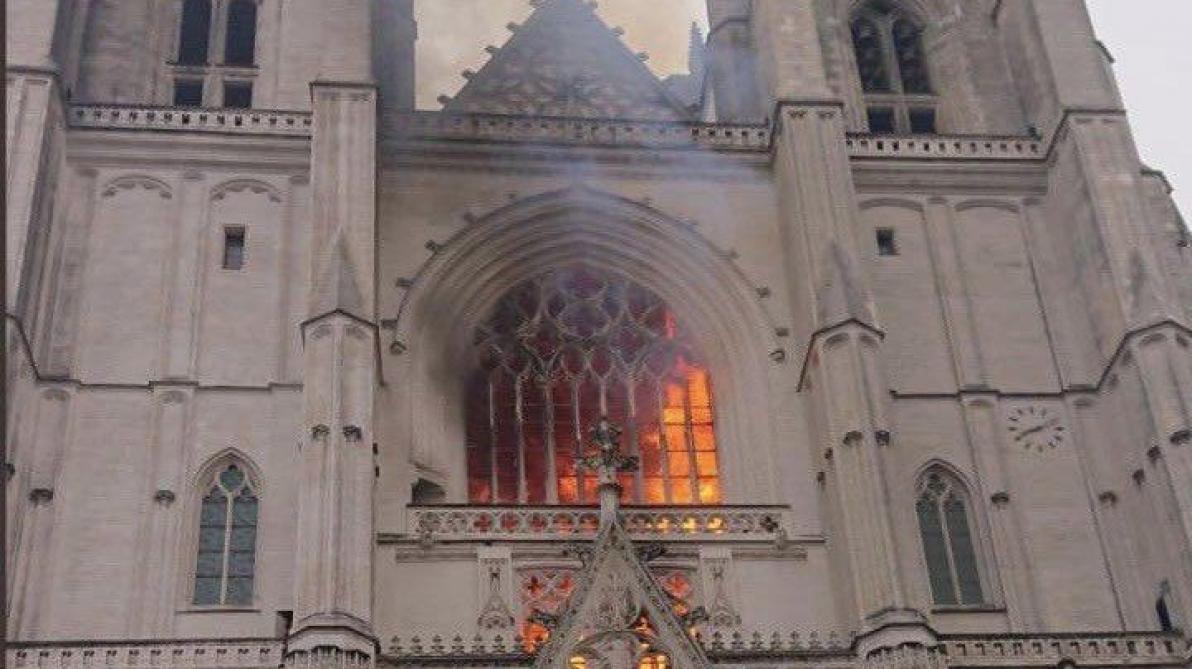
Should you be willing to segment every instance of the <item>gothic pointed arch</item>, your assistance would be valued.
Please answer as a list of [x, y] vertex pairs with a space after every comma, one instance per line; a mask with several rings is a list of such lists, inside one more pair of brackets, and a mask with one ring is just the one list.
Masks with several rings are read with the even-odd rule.
[[980, 543], [980, 529], [971, 488], [961, 474], [947, 463], [935, 460], [922, 468], [916, 480], [915, 495], [915, 514], [918, 521], [921, 548], [932, 600], [937, 605], [976, 606], [989, 602], [990, 585]]
[[462, 454], [431, 452], [435, 443], [465, 443], [465, 408], [453, 399], [465, 397], [464, 380], [469, 374], [474, 331], [513, 288], [552, 269], [581, 263], [643, 286], [667, 304], [704, 357], [717, 392], [715, 416], [717, 443], [725, 444], [720, 463], [725, 501], [748, 494], [750, 501], [771, 499], [775, 488], [770, 476], [774, 459], [768, 448], [743, 448], [743, 444], [771, 444], [771, 388], [775, 382], [772, 352], [779, 347], [774, 326], [758, 301], [757, 294], [731, 262], [688, 226], [640, 203], [580, 186], [523, 199], [482, 217], [440, 247], [415, 277], [398, 310], [390, 351], [403, 351], [394, 372], [421, 379], [436, 392], [407, 395], [409, 424], [406, 436], [417, 464], [445, 474], [451, 498], [461, 502], [467, 493]]
[[192, 509], [193, 523], [193, 559], [189, 582], [188, 603], [200, 607], [239, 607], [251, 605], [255, 599], [257, 566], [259, 509], [263, 484], [259, 470], [246, 455], [234, 448], [228, 448], [210, 458], [200, 467], [194, 480]]

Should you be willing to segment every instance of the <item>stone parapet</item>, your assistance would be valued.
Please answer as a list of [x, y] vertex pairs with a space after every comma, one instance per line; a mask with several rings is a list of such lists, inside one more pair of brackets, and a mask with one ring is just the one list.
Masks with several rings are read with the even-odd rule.
[[[422, 541], [453, 540], [572, 540], [595, 537], [599, 524], [599, 511], [596, 507], [578, 506], [411, 506], [407, 512], [407, 527]], [[631, 535], [645, 539], [668, 540], [785, 540], [787, 534], [789, 506], [726, 506], [708, 507], [678, 506], [622, 507], [620, 511], [621, 523]]]
[[68, 109], [67, 118], [69, 126], [76, 129], [179, 131], [247, 135], [310, 137], [312, 118], [309, 112], [248, 109], [214, 109], [152, 106], [100, 105], [73, 105]]

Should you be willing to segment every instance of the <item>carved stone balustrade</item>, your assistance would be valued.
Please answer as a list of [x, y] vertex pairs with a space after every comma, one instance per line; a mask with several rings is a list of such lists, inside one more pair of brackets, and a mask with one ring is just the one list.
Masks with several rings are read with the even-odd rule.
[[[504, 506], [442, 505], [408, 507], [408, 527], [411, 533], [424, 540], [442, 541], [463, 540], [503, 540], [562, 541], [595, 537], [599, 526], [599, 509], [591, 506]], [[789, 506], [622, 506], [619, 515], [621, 522], [632, 537], [650, 540], [698, 541], [732, 540], [774, 541], [786, 539], [789, 526]]]
[[860, 134], [849, 134], [846, 139], [846, 148], [849, 156], [854, 159], [867, 158], [935, 160], [1024, 161], [1040, 161], [1046, 158], [1047, 150], [1043, 142], [1034, 139], [1021, 137], [937, 136], [920, 135], [912, 136]]
[[68, 110], [69, 127], [87, 129], [175, 131], [255, 135], [309, 137], [311, 133], [311, 114], [306, 112], [244, 109], [209, 109], [169, 107], [108, 105], [73, 105]]
[[390, 130], [400, 139], [502, 142], [672, 149], [707, 149], [727, 151], [769, 151], [772, 133], [768, 126], [624, 121], [543, 117], [538, 118], [477, 114], [449, 114], [438, 112], [418, 112], [397, 117]]
[[9, 642], [5, 654], [5, 665], [10, 669], [125, 669], [129, 668], [246, 669], [274, 669], [283, 663], [283, 643], [276, 639], [231, 640], [130, 641], [111, 642], [89, 641], [49, 642]]
[[1192, 647], [1184, 637], [1176, 633], [1066, 634], [1038, 635], [958, 635], [940, 637], [950, 667], [1055, 667], [1070, 662], [1077, 666], [1121, 666], [1184, 667], [1192, 665]]

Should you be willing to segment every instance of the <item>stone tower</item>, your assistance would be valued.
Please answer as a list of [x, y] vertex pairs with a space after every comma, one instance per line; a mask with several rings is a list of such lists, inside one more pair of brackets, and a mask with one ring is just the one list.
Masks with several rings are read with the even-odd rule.
[[1081, 0], [708, 0], [709, 37], [691, 43], [692, 72], [659, 79], [586, 1], [543, 0], [437, 110], [415, 108], [415, 0], [15, 0], [9, 3], [6, 341], [7, 660], [12, 666], [315, 667], [924, 667], [1189, 666], [1192, 580], [1192, 250], [1165, 178], [1140, 162], [1111, 69]]

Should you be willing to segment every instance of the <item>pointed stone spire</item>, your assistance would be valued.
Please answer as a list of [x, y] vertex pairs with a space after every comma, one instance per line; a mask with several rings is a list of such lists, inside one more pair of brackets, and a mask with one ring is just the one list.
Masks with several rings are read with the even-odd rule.
[[707, 49], [702, 29], [698, 23], [692, 21], [690, 32], [688, 54], [688, 70], [691, 75], [697, 78], [702, 78], [706, 72], [707, 56]]
[[356, 270], [346, 241], [341, 230], [336, 236], [314, 288], [312, 296], [310, 314], [312, 318], [338, 311], [360, 318], [365, 318], [367, 309], [357, 282]]

